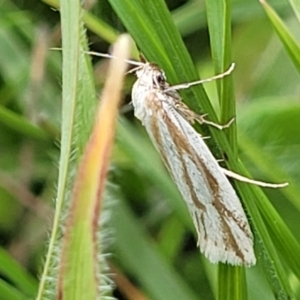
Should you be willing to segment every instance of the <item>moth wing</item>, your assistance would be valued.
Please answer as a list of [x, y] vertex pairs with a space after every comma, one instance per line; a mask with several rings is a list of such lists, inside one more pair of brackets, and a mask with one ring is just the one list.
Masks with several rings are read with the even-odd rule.
[[198, 243], [201, 251], [212, 263], [225, 262], [235, 265], [253, 265], [256, 261], [253, 249], [253, 239], [249, 224], [241, 204], [234, 190], [200, 135], [194, 129], [170, 103], [162, 100], [165, 96], [156, 91], [149, 91], [145, 98], [145, 112], [143, 122], [155, 146], [162, 156], [163, 160], [185, 201], [186, 201], [198, 234]]

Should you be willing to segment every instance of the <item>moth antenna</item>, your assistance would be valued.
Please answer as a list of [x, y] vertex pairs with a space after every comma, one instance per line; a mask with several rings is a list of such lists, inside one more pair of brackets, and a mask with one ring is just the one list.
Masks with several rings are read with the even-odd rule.
[[[132, 65], [137, 66], [126, 73], [127, 74], [128, 74], [132, 73], [136, 71], [145, 65], [145, 63], [144, 62], [140, 62], [131, 60], [124, 60], [128, 63]], [[83, 51], [84, 54], [88, 54], [94, 56], [102, 57], [107, 58], [114, 59], [117, 57], [113, 57], [115, 56], [109, 54], [96, 52], [92, 51]], [[62, 48], [58, 48], [52, 47], [54, 48], [50, 48], [50, 50], [61, 51], [62, 51]]]
[[143, 64], [132, 69], [127, 72], [126, 73], [126, 74], [130, 74], [135, 72], [140, 69], [144, 66], [144, 62]]
[[[109, 58], [111, 59], [115, 59], [116, 57], [112, 55], [108, 54], [102, 53], [91, 51], [83, 51], [83, 53], [99, 57]], [[144, 63], [131, 60], [127, 60], [127, 58], [125, 61], [130, 64], [132, 65], [139, 66], [139, 67], [144, 66]]]

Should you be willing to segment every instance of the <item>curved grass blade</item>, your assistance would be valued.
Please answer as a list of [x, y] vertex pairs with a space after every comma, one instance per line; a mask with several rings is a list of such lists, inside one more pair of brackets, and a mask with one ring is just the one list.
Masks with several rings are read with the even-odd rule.
[[0, 106], [0, 117], [1, 123], [2, 123], [15, 130], [19, 133], [29, 137], [35, 139], [43, 141], [50, 141], [51, 139], [49, 135], [44, 131], [40, 128], [34, 124], [30, 123], [26, 118], [15, 113], [4, 107]]
[[277, 178], [283, 178], [285, 182], [289, 182], [289, 187], [281, 190], [281, 193], [285, 195], [288, 200], [293, 204], [296, 209], [300, 212], [300, 205], [298, 195], [300, 194], [300, 190], [297, 184], [290, 175], [283, 171], [280, 167], [276, 165], [276, 157], [272, 156], [272, 157], [264, 155], [261, 151], [260, 146], [250, 139], [243, 133], [239, 134], [240, 147], [241, 151], [258, 167], [260, 171], [264, 173], [266, 178], [269, 178], [276, 182]]
[[139, 279], [139, 281], [143, 286], [152, 299], [163, 300], [167, 299], [194, 300], [199, 299], [199, 295], [195, 295], [193, 291], [189, 289], [182, 277], [179, 277], [178, 273], [166, 262], [157, 249], [148, 239], [137, 221], [129, 210], [124, 201], [118, 203], [118, 210], [114, 210], [112, 217], [112, 221], [114, 224], [116, 240], [114, 244], [114, 251], [119, 258], [123, 265], [126, 265], [128, 270]]
[[297, 0], [289, 0], [290, 4], [291, 5], [296, 16], [299, 22], [300, 22], [300, 2]]
[[[88, 12], [84, 12], [83, 16], [83, 20], [85, 23], [88, 29], [95, 33], [106, 41], [110, 43], [114, 43], [116, 40], [119, 34], [119, 32], [113, 28], [108, 24], [98, 18], [97, 18], [92, 14]], [[59, 7], [59, 1], [55, 0], [44, 0], [42, 1], [49, 5], [58, 9]]]
[[130, 49], [128, 36], [121, 36], [115, 46], [114, 55], [118, 58], [115, 60], [111, 60], [111, 66], [105, 86], [102, 93], [101, 104], [97, 113], [96, 120], [91, 136], [82, 157], [74, 187], [72, 199], [64, 236], [58, 287], [58, 291], [59, 299], [96, 299], [100, 296], [101, 290], [99, 269], [97, 259], [98, 254], [97, 241], [97, 229], [99, 214], [101, 210], [106, 177], [112, 145], [114, 137], [114, 131], [121, 94], [122, 86], [125, 75], [127, 64], [124, 60], [129, 58]]
[[1, 276], [5, 277], [10, 282], [27, 296], [33, 298], [36, 293], [37, 287], [37, 281], [18, 264], [7, 252], [0, 248], [0, 270]]
[[10, 285], [5, 281], [2, 279], [0, 279], [0, 285], [1, 299], [4, 300], [21, 300], [25, 299], [26, 296], [19, 291], [14, 287]]
[[263, 0], [260, 0], [261, 3], [272, 25], [286, 50], [298, 72], [300, 72], [300, 59], [299, 55], [300, 51], [300, 47], [296, 40], [280, 18], [277, 14], [267, 2]]

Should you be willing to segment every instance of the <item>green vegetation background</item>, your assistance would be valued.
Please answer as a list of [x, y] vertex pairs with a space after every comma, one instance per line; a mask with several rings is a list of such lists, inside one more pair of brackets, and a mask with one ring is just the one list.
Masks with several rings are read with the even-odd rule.
[[[141, 294], [150, 299], [255, 299], [300, 299], [299, 195], [300, 113], [299, 90], [299, 47], [292, 37], [299, 38], [299, 7], [294, 2], [270, 1], [288, 29], [267, 9], [269, 16], [258, 1], [199, 1], [167, 1], [169, 14], [163, 1], [125, 1], [109, 0], [87, 5], [90, 13], [83, 15], [91, 48], [96, 51], [106, 52], [119, 33], [128, 31], [149, 60], [159, 63], [172, 83], [177, 83], [195, 79], [208, 77], [223, 69], [228, 62], [234, 61], [236, 65], [232, 82], [227, 82], [227, 92], [216, 82], [205, 85], [205, 91], [199, 87], [182, 94], [187, 104], [197, 112], [208, 113], [208, 117], [216, 121], [214, 110], [221, 121], [229, 118], [236, 107], [237, 126], [232, 128], [227, 135], [231, 149], [224, 133], [215, 132], [206, 127], [202, 128], [205, 134], [213, 136], [209, 144], [215, 156], [220, 157], [221, 151], [228, 150], [232, 158], [237, 153], [253, 178], [273, 182], [290, 182], [290, 188], [278, 190], [263, 189], [268, 201], [258, 189], [235, 183], [252, 222], [255, 234], [255, 248], [258, 261], [257, 266], [247, 269], [211, 265], [197, 250], [193, 227], [183, 202], [139, 122], [135, 120], [130, 105], [130, 88], [135, 76], [128, 76], [124, 93], [125, 99], [121, 114], [109, 176], [110, 188], [109, 207], [104, 210], [108, 215], [105, 252], [112, 254], [108, 259], [117, 274], [125, 276], [130, 282], [117, 280], [118, 286], [113, 295], [118, 299], [141, 299]], [[32, 299], [36, 296], [48, 244], [57, 188], [60, 126], [63, 121], [61, 83], [62, 74], [61, 55], [58, 51], [50, 51], [49, 47], [60, 47], [60, 13], [44, 3], [1, 0], [0, 21], [0, 260], [0, 299]], [[87, 101], [86, 115], [76, 115], [75, 121], [82, 143], [88, 136], [90, 125], [82, 126], [92, 121], [94, 106]], [[98, 94], [104, 81], [107, 61], [95, 60], [95, 81]], [[57, 268], [49, 269], [47, 291], [41, 299], [55, 299], [54, 283]], [[237, 171], [246, 172], [241, 165], [233, 162], [231, 168]], [[75, 149], [73, 154], [74, 162], [83, 149]], [[135, 292], [125, 296], [129, 288], [133, 288]], [[232, 25], [232, 32], [228, 31], [229, 20]], [[76, 162], [70, 172], [76, 172]], [[63, 224], [65, 211], [61, 218]]]

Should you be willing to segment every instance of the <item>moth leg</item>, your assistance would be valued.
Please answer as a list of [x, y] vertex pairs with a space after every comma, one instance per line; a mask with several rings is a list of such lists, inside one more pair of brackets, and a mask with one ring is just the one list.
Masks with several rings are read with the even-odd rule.
[[230, 127], [230, 126], [235, 120], [235, 118], [233, 118], [227, 123], [223, 125], [218, 124], [211, 121], [205, 119], [205, 118], [207, 115], [208, 114], [203, 115], [199, 115], [195, 114], [196, 115], [195, 120], [201, 124], [207, 124], [215, 127], [219, 129], [220, 130], [222, 130], [226, 128]]
[[274, 184], [268, 183], [250, 179], [239, 174], [233, 172], [224, 168], [220, 167], [224, 174], [229, 177], [233, 178], [242, 182], [248, 183], [259, 186], [263, 187], [276, 188], [280, 188], [285, 187], [289, 184], [286, 182], [287, 183]]
[[202, 136], [201, 134], [201, 138], [204, 140], [210, 139], [212, 137], [208, 136]]
[[223, 125], [218, 124], [210, 121], [204, 118], [208, 115], [206, 114], [201, 115], [197, 114], [191, 110], [182, 102], [176, 99], [174, 99], [174, 106], [178, 113], [182, 115], [190, 124], [194, 124], [195, 120], [196, 121], [200, 124], [207, 124], [215, 127], [221, 130], [225, 128], [227, 128], [234, 122], [235, 118], [233, 118], [227, 123]]
[[[197, 119], [198, 115], [191, 110], [190, 111], [189, 107], [185, 105], [182, 101], [175, 99], [174, 100], [174, 107], [179, 114], [192, 125], [194, 124]], [[203, 123], [201, 122], [200, 122], [201, 124]], [[205, 116], [207, 115], [202, 115]]]
[[208, 114], [199, 115], [191, 111], [190, 112], [188, 118], [186, 116], [186, 118], [189, 122], [193, 124], [196, 120], [199, 124], [205, 124], [216, 127], [217, 128], [220, 130], [222, 130], [231, 126], [231, 125], [235, 120], [235, 118], [232, 118], [230, 121], [223, 125], [218, 124], [213, 122], [206, 119], [205, 118]]

